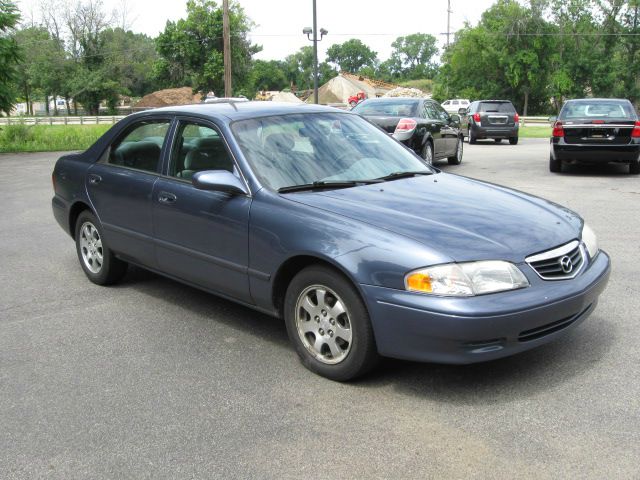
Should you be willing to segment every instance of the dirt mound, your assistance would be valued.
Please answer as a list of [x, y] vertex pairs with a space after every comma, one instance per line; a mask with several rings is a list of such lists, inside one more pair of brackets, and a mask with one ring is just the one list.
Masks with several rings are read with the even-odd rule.
[[169, 106], [184, 105], [200, 103], [202, 99], [202, 95], [198, 94], [193, 94], [191, 87], [182, 87], [180, 88], [166, 89], [151, 93], [143, 97], [135, 106], [137, 108], [156, 108]]

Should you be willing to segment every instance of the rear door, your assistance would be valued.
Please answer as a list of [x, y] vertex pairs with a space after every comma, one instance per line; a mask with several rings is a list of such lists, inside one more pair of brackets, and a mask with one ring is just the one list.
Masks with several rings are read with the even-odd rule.
[[434, 155], [437, 157], [441, 157], [447, 154], [446, 124], [441, 114], [445, 110], [434, 102], [429, 101], [425, 101], [423, 105], [424, 110], [427, 121], [427, 128], [430, 132], [434, 142]]
[[512, 103], [508, 101], [487, 101], [485, 102], [480, 102], [478, 110], [480, 114], [481, 122], [481, 127], [493, 127], [498, 128], [502, 127], [507, 128], [515, 126], [515, 118], [516, 110]]
[[103, 227], [105, 238], [111, 249], [130, 260], [153, 268], [156, 266], [152, 240], [151, 198], [154, 185], [158, 179], [162, 163], [162, 154], [171, 122], [170, 118], [148, 118], [133, 123], [123, 131], [105, 151], [100, 160], [89, 168], [86, 180], [86, 187], [90, 201]]
[[152, 207], [158, 267], [164, 272], [197, 285], [246, 302], [250, 302], [248, 278], [248, 234], [251, 197], [196, 189], [191, 182], [193, 175], [199, 171], [216, 170], [228, 170], [243, 179], [222, 135], [215, 125], [198, 119], [181, 118], [177, 124], [165, 174], [153, 186]]
[[443, 126], [441, 130], [445, 145], [445, 154], [449, 156], [453, 155], [457, 147], [457, 141], [459, 124], [453, 122], [453, 121], [450, 115], [437, 103], [433, 102], [433, 106], [437, 110], [439, 115], [443, 122]]

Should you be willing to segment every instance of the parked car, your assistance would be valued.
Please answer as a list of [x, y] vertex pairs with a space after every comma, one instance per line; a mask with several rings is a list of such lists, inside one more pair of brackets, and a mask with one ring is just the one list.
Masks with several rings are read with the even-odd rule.
[[417, 98], [392, 97], [365, 100], [352, 109], [352, 112], [359, 114], [384, 130], [422, 157], [429, 164], [438, 159], [448, 158], [448, 164], [455, 165], [462, 163], [463, 151], [463, 138], [459, 129], [460, 116], [456, 115], [451, 116], [446, 112], [433, 100]]
[[461, 109], [468, 109], [470, 102], [468, 99], [450, 99], [452, 100], [447, 100], [442, 103], [441, 106], [447, 113], [452, 114], [458, 114]]
[[84, 153], [66, 155], [57, 160], [53, 173], [53, 213], [58, 223], [75, 241], [79, 263], [89, 280], [102, 286], [119, 281], [131, 263], [283, 319], [290, 338], [305, 367], [334, 380], [348, 380], [371, 370], [380, 356], [448, 363], [482, 362], [521, 352], [551, 341], [583, 321], [594, 309], [609, 277], [609, 256], [598, 248], [596, 236], [577, 214], [540, 198], [468, 178], [440, 172], [358, 115], [322, 106], [275, 104], [271, 102], [239, 102], [162, 108], [130, 115], [112, 128]]
[[558, 117], [552, 117], [553, 127], [549, 167], [551, 172], [561, 172], [563, 163], [588, 163], [592, 164], [614, 162], [628, 164], [630, 174], [640, 174], [640, 122], [637, 114], [630, 101], [623, 99], [576, 99], [567, 101], [563, 106]]
[[478, 139], [494, 139], [496, 143], [500, 143], [504, 139], [508, 139], [510, 144], [514, 145], [518, 143], [519, 135], [519, 116], [512, 102], [505, 100], [483, 100], [472, 102], [466, 112], [461, 112], [462, 116], [461, 121], [461, 129], [468, 138], [470, 144], [474, 144]]

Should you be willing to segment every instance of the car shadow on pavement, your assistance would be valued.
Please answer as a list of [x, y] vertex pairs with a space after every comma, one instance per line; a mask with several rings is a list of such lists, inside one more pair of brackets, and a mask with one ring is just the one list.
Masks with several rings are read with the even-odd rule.
[[571, 332], [553, 342], [513, 356], [487, 362], [465, 365], [426, 364], [389, 359], [384, 359], [378, 370], [358, 382], [361, 387], [374, 388], [391, 385], [398, 391], [408, 395], [427, 398], [433, 401], [471, 405], [490, 402], [498, 403], [510, 401], [514, 398], [525, 398], [545, 390], [550, 390], [574, 377], [587, 374], [605, 355], [615, 342], [615, 334], [605, 321], [598, 319], [599, 325], [590, 327], [587, 322], [597, 320], [591, 318]]
[[[473, 404], [491, 401], [497, 403], [508, 401], [514, 397], [527, 397], [539, 391], [551, 389], [573, 377], [585, 374], [599, 362], [615, 342], [615, 331], [605, 319], [598, 318], [597, 310], [594, 315], [566, 335], [551, 343], [514, 356], [488, 362], [466, 365], [444, 365], [413, 362], [384, 358], [376, 369], [363, 378], [350, 383], [358, 388], [376, 389], [391, 386], [401, 393], [437, 401], [465, 404]], [[236, 330], [251, 334], [261, 341], [267, 341], [279, 348], [294, 351], [289, 341], [283, 320], [260, 313], [249, 308], [137, 267], [131, 267], [121, 283], [111, 288], [133, 289], [156, 299], [180, 306], [186, 312], [179, 320], [211, 325], [211, 339], [216, 337], [213, 324], [221, 323]]]
[[563, 164], [562, 173], [558, 173], [557, 175], [573, 176], [580, 177], [620, 176], [625, 176], [633, 179], [638, 178], [638, 175], [633, 175], [629, 174], [629, 167], [625, 164], [608, 163], [610, 164]]
[[283, 320], [262, 313], [237, 303], [184, 284], [135, 266], [130, 266], [126, 275], [122, 281], [111, 288], [133, 289], [161, 301], [165, 301], [181, 307], [184, 311], [181, 321], [191, 319], [195, 322], [201, 323], [204, 318], [208, 322], [223, 323], [227, 326], [255, 336], [275, 344], [280, 347], [290, 348], [285, 325]]

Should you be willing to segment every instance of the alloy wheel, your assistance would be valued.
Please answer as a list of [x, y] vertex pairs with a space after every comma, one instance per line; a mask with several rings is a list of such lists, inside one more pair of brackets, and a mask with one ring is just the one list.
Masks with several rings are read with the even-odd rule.
[[352, 344], [352, 328], [349, 313], [342, 299], [331, 289], [322, 285], [312, 285], [303, 290], [297, 300], [295, 310], [295, 318], [298, 335], [303, 345], [314, 358], [325, 364], [337, 364], [344, 360], [350, 352]]
[[95, 274], [99, 273], [102, 268], [104, 260], [103, 253], [102, 241], [99, 233], [95, 226], [90, 222], [84, 222], [80, 229], [80, 248], [83, 261], [88, 270]]

